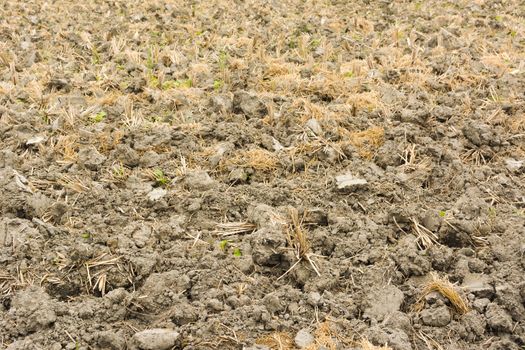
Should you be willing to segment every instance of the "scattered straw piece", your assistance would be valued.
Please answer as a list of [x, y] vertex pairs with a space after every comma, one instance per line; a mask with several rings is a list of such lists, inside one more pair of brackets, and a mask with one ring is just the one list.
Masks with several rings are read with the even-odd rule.
[[413, 229], [416, 234], [417, 238], [416, 242], [420, 249], [424, 249], [429, 248], [435, 244], [440, 245], [438, 241], [438, 236], [433, 232], [422, 225], [414, 218], [412, 218], [412, 225]]
[[261, 337], [256, 340], [256, 344], [264, 345], [270, 347], [271, 349], [284, 350], [291, 350], [295, 348], [292, 336], [286, 332], [276, 332], [269, 335]]
[[432, 292], [437, 292], [449, 300], [453, 307], [455, 311], [461, 315], [466, 314], [469, 310], [466, 300], [461, 296], [450, 281], [446, 278], [441, 278], [434, 274], [433, 273], [431, 281], [425, 286], [422, 292], [420, 297], [414, 306], [414, 311], [420, 311], [424, 308], [425, 302], [424, 297]]
[[315, 341], [309, 346], [304, 349], [309, 350], [317, 350], [323, 348], [330, 350], [337, 350], [337, 344], [334, 333], [332, 330], [328, 321], [326, 321], [319, 324], [314, 334], [315, 336]]
[[233, 155], [233, 157], [229, 159], [225, 160], [225, 165], [233, 165], [243, 167], [250, 167], [257, 170], [268, 172], [275, 170], [278, 166], [278, 158], [272, 153], [268, 151], [261, 149], [254, 149], [246, 151], [241, 151]]
[[302, 220], [299, 220], [298, 212], [296, 208], [291, 208], [289, 211], [291, 221], [286, 230], [288, 243], [293, 248], [297, 261], [282, 275], [277, 280], [281, 279], [294, 269], [301, 261], [307, 261], [319, 277], [320, 275], [319, 269], [313, 258], [314, 254], [310, 252], [311, 248], [306, 232], [302, 226]]
[[256, 229], [256, 225], [246, 222], [233, 222], [231, 223], [225, 223], [217, 224], [217, 228], [216, 232], [221, 236], [227, 236], [231, 235], [248, 233], [252, 232]]
[[392, 350], [392, 348], [388, 346], [376, 346], [371, 343], [366, 339], [362, 339], [359, 343], [358, 345], [361, 346], [362, 350]]

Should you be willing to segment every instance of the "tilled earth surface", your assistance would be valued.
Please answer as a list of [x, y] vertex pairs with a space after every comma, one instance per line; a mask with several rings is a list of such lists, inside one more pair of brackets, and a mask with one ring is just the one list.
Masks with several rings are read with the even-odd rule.
[[314, 1], [284, 0], [140, 1], [2, 0], [0, 12], [0, 347], [10, 349], [374, 349], [522, 349], [525, 345], [525, 4], [521, 1], [490, 0], [462, 1]]

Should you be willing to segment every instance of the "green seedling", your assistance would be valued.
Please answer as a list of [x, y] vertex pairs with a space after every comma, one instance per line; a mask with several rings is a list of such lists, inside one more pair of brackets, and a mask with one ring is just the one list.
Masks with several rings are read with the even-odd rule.
[[83, 232], [81, 236], [82, 238], [87, 240], [91, 238], [91, 236], [89, 232]]
[[155, 69], [156, 63], [154, 58], [154, 54], [152, 48], [149, 48], [146, 60], [146, 67], [151, 70]]
[[439, 216], [443, 218], [444, 217], [446, 216], [446, 211], [442, 210], [443, 211], [439, 211]]
[[214, 80], [213, 87], [214, 90], [217, 91], [218, 91], [223, 87], [224, 83], [222, 80]]
[[51, 122], [51, 120], [48, 114], [44, 113], [43, 113], [41, 117], [43, 122], [46, 124], [50, 124]]
[[153, 176], [155, 181], [158, 186], [164, 186], [168, 184], [169, 183], [169, 179], [164, 173], [161, 169], [157, 169], [153, 171]]
[[101, 62], [100, 54], [95, 46], [93, 46], [91, 50], [92, 56], [92, 60], [91, 58], [92, 64], [100, 64]]
[[105, 111], [101, 111], [91, 116], [90, 118], [93, 123], [99, 123], [103, 121], [107, 116], [107, 114]]
[[349, 71], [345, 73], [344, 72], [344, 77], [347, 78], [352, 78], [354, 74], [353, 71]]
[[121, 164], [113, 166], [111, 172], [113, 178], [117, 180], [121, 180], [125, 179], [126, 175], [126, 168]]
[[219, 245], [220, 249], [224, 251], [227, 247], [229, 243], [229, 240], [221, 240], [219, 243]]
[[194, 85], [192, 79], [184, 79], [182, 80], [170, 80], [163, 82], [161, 86], [162, 90], [168, 90], [174, 88], [190, 88]]
[[239, 248], [235, 248], [233, 251], [233, 255], [236, 257], [241, 257], [242, 255], [241, 249]]
[[158, 77], [153, 74], [150, 74], [148, 83], [150, 87], [154, 88], [158, 88], [160, 86], [160, 82], [158, 78]]
[[223, 71], [226, 69], [228, 62], [228, 56], [227, 52], [223, 51], [222, 50], [219, 54], [218, 61], [219, 68], [222, 72]]
[[311, 50], [312, 49], [314, 50], [319, 47], [321, 43], [321, 40], [319, 39], [313, 39], [310, 43]]

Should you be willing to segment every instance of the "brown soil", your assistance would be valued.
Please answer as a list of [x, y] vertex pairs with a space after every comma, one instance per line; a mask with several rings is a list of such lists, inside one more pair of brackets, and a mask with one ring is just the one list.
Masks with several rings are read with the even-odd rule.
[[402, 1], [286, 1], [56, 0], [2, 0], [0, 12], [0, 347], [10, 349], [295, 349], [524, 349], [525, 343], [525, 4], [520, 0]]

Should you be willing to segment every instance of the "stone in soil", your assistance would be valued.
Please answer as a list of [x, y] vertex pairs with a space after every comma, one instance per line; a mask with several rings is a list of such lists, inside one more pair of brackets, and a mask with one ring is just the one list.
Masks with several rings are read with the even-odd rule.
[[379, 288], [368, 293], [366, 301], [367, 308], [366, 306], [363, 316], [366, 318], [376, 319], [377, 321], [381, 321], [394, 312], [399, 310], [404, 300], [404, 296], [403, 292], [393, 285], [388, 285], [382, 288]]
[[189, 173], [185, 175], [184, 182], [185, 186], [191, 189], [199, 191], [206, 191], [211, 189], [215, 187], [216, 183], [209, 175], [206, 171], [196, 170]]
[[426, 309], [421, 312], [421, 319], [423, 323], [428, 326], [439, 327], [443, 327], [449, 324], [451, 320], [451, 314], [447, 306], [443, 305], [435, 308]]
[[502, 307], [495, 303], [491, 303], [486, 307], [485, 315], [487, 322], [489, 328], [495, 331], [510, 333], [514, 325], [511, 317]]
[[300, 329], [302, 330], [298, 331], [294, 339], [295, 345], [300, 348], [302, 349], [307, 347], [311, 345], [314, 341], [314, 337], [308, 329]]
[[165, 350], [172, 349], [175, 345], [179, 337], [179, 333], [172, 329], [162, 329], [159, 328], [155, 329], [148, 329], [134, 334], [131, 340], [130, 350]]
[[340, 175], [336, 176], [336, 184], [338, 189], [341, 190], [345, 190], [352, 191], [363, 187], [367, 185], [368, 183], [366, 179], [358, 178], [350, 174], [343, 174], [345, 175]]

